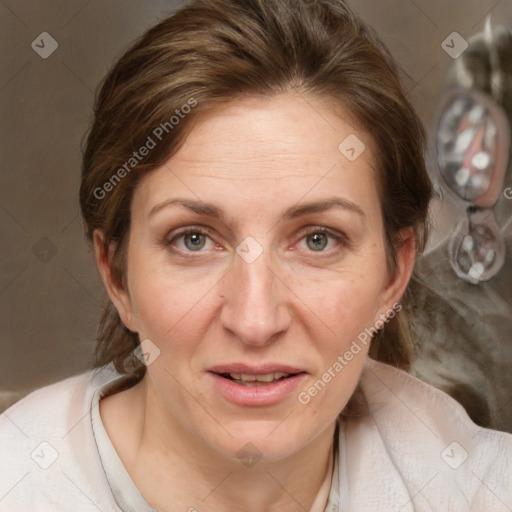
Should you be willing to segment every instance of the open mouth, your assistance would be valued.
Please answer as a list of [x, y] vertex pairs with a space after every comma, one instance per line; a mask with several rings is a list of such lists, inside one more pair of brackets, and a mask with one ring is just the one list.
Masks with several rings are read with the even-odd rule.
[[297, 388], [306, 377], [308, 373], [299, 366], [295, 367], [283, 364], [250, 365], [241, 363], [230, 363], [232, 364], [219, 365], [208, 370], [213, 379], [212, 381], [214, 392], [225, 400], [239, 406], [248, 407], [263, 407], [275, 405], [292, 395]]
[[218, 375], [239, 385], [243, 386], [252, 387], [267, 386], [292, 378], [300, 373], [278, 373], [271, 373], [258, 375], [250, 374], [228, 373], [219, 373]]

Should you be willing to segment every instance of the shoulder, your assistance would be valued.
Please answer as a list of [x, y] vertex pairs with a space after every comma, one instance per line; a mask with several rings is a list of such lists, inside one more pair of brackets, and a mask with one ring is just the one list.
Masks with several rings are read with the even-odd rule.
[[498, 444], [505, 443], [505, 445], [512, 443], [512, 434], [497, 431], [480, 427], [471, 420], [462, 405], [444, 392], [404, 371], [383, 363], [368, 359], [361, 378], [361, 386], [367, 399], [371, 400], [369, 406], [374, 417], [380, 417], [383, 421], [392, 414], [398, 413], [400, 418], [416, 432], [417, 428], [424, 429], [441, 438], [456, 434], [464, 433], [473, 437], [477, 437], [493, 440]]
[[498, 505], [512, 507], [512, 435], [479, 427], [473, 423], [462, 406], [448, 395], [405, 372], [379, 362], [368, 360], [361, 378], [361, 389], [369, 414], [364, 418], [348, 420], [347, 430], [357, 437], [366, 436], [374, 440], [376, 452], [380, 450], [389, 461], [403, 485], [413, 493], [426, 486], [422, 494], [430, 496], [429, 504], [446, 505], [447, 496], [460, 496], [461, 503], [471, 503], [475, 510], [501, 510]]
[[15, 423], [17, 430], [29, 437], [34, 436], [49, 435], [54, 436], [66, 434], [66, 429], [78, 422], [89, 409], [94, 391], [116, 377], [116, 373], [107, 368], [100, 370], [91, 370], [68, 378], [47, 386], [38, 389], [29, 394], [5, 411], [0, 416], [0, 431], [9, 431]]
[[120, 376], [106, 367], [101, 370], [92, 370], [34, 391], [0, 415], [0, 497], [7, 508], [14, 510], [68, 510], [72, 504], [75, 510], [93, 510], [92, 502], [106, 499], [97, 494], [103, 489], [103, 496], [108, 496], [108, 489], [94, 439], [91, 421], [91, 406], [94, 393], [104, 385]]

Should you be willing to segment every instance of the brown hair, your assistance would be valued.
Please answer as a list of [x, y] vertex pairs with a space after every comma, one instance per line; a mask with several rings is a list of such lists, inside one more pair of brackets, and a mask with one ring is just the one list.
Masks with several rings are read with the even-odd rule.
[[[134, 190], [141, 176], [160, 166], [177, 151], [192, 128], [194, 119], [224, 103], [248, 95], [270, 96], [293, 90], [330, 100], [335, 105], [347, 106], [363, 128], [371, 133], [377, 148], [377, 185], [381, 202], [390, 268], [394, 269], [400, 229], [413, 227], [419, 252], [423, 250], [427, 234], [426, 220], [431, 193], [431, 185], [423, 159], [425, 139], [423, 127], [401, 88], [397, 66], [374, 32], [340, 0], [196, 0], [148, 31], [120, 58], [103, 82], [96, 99], [93, 122], [84, 152], [80, 201], [88, 238], [92, 240], [93, 230], [102, 230], [106, 249], [114, 241], [115, 249], [111, 265], [117, 282], [125, 286], [125, 255], [130, 225], [130, 205]], [[138, 335], [126, 329], [113, 305], [109, 302], [102, 317], [97, 338], [96, 366], [113, 362], [119, 372], [133, 374], [137, 380], [143, 377], [146, 368], [132, 355], [139, 342]], [[409, 364], [409, 344], [403, 314], [394, 317], [373, 337], [370, 355], [379, 360], [405, 369]], [[150, 145], [149, 138], [155, 144], [149, 152], [138, 149]]]

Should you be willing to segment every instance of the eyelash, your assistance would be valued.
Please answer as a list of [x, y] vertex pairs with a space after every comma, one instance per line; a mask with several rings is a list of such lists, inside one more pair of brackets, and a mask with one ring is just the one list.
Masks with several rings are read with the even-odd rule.
[[[344, 248], [350, 248], [350, 241], [345, 234], [332, 231], [326, 227], [313, 226], [304, 233], [299, 240], [299, 242], [311, 235], [318, 234], [323, 234], [335, 240], [339, 247], [326, 251], [308, 251], [313, 254], [316, 253], [320, 257], [331, 256], [338, 253]], [[176, 241], [185, 236], [191, 234], [199, 234], [208, 237], [214, 244], [219, 245], [210, 238], [211, 230], [200, 227], [191, 226], [182, 229], [177, 232], [170, 238], [166, 238], [164, 241], [164, 245], [174, 252], [185, 257], [195, 258], [194, 252], [201, 253], [205, 251], [184, 251], [175, 247], [174, 245]], [[321, 254], [325, 254], [325, 256], [320, 256]]]
[[308, 251], [314, 254], [315, 252], [319, 254], [325, 254], [325, 257], [335, 254], [339, 253], [342, 249], [350, 247], [350, 242], [348, 238], [344, 233], [332, 231], [330, 229], [318, 226], [313, 226], [306, 231], [302, 236], [299, 241], [301, 241], [311, 235], [318, 234], [323, 234], [335, 240], [337, 244], [336, 248], [326, 251]]
[[[174, 252], [178, 253], [187, 257], [197, 257], [193, 255], [194, 251], [189, 251], [185, 252], [180, 249], [176, 249], [173, 244], [179, 239], [187, 235], [192, 234], [199, 234], [210, 238], [211, 231], [204, 228], [191, 226], [180, 230], [171, 237], [173, 238], [166, 238], [163, 244]], [[196, 251], [199, 253], [204, 251]]]

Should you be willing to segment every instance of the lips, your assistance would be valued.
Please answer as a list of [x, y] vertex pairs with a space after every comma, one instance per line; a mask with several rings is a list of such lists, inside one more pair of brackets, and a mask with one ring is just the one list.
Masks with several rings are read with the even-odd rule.
[[293, 367], [288, 365], [274, 364], [255, 366], [237, 363], [218, 366], [209, 369], [207, 373], [212, 376], [212, 383], [219, 396], [232, 403], [242, 406], [268, 406], [277, 404], [292, 394], [297, 388], [307, 375], [306, 371], [299, 367]]
[[236, 363], [232, 364], [213, 367], [209, 371], [216, 374], [237, 384], [245, 386], [257, 386], [268, 385], [294, 376], [305, 372], [302, 369], [286, 365], [272, 364], [261, 366], [252, 366], [241, 363]]
[[251, 374], [229, 373], [220, 374], [222, 375], [220, 376], [231, 380], [237, 384], [247, 386], [257, 386], [268, 385], [277, 381], [285, 379], [293, 375], [288, 373], [278, 372], [274, 373], [260, 374], [259, 375]]

